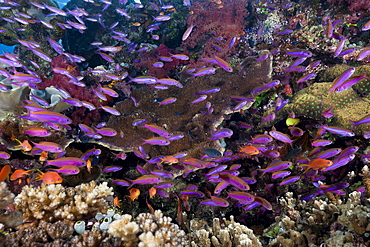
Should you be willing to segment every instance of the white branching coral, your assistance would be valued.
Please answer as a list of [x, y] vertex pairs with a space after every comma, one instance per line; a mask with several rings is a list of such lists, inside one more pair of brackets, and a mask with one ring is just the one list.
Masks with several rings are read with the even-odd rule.
[[98, 185], [93, 181], [89, 183], [77, 186], [74, 188], [66, 188], [59, 184], [55, 185], [56, 184], [49, 185], [43, 184], [39, 187], [29, 186], [24, 186], [21, 192], [15, 199], [16, 210], [23, 212], [23, 218], [26, 220], [40, 219], [49, 222], [54, 222], [60, 220], [80, 220], [86, 218], [93, 217], [98, 212], [105, 213], [108, 208], [108, 204], [104, 197], [113, 196], [112, 188], [107, 186], [107, 182]]
[[138, 238], [138, 234], [140, 230], [139, 225], [135, 222], [131, 222], [132, 216], [127, 214], [124, 214], [120, 219], [116, 220], [115, 220], [109, 225], [108, 232], [111, 236], [120, 238], [125, 241], [127, 242], [132, 241], [132, 242], [136, 242]]
[[258, 247], [262, 246], [260, 242], [254, 234], [253, 231], [246, 226], [241, 224], [234, 221], [234, 217], [230, 215], [230, 221], [223, 219], [225, 225], [221, 224], [218, 218], [213, 218], [213, 224], [212, 228], [197, 219], [193, 219], [190, 223], [190, 227], [192, 231], [190, 234], [191, 239], [190, 246], [193, 247], [203, 246], [204, 247]]
[[[275, 217], [276, 222], [268, 228], [264, 230], [264, 236], [272, 238], [268, 246], [282, 246], [286, 247], [305, 246], [317, 246], [323, 243], [328, 247], [341, 246], [353, 246], [356, 242], [356, 235], [361, 235], [366, 233], [370, 228], [370, 209], [366, 205], [362, 205], [361, 197], [361, 193], [355, 191], [350, 193], [347, 200], [338, 200], [334, 203], [327, 198], [319, 197], [307, 202], [298, 200], [293, 198], [293, 193], [287, 193], [285, 197], [279, 200], [283, 208], [280, 216]], [[331, 229], [329, 236], [327, 229]], [[360, 244], [357, 246], [366, 246]]]
[[[131, 215], [123, 215], [122, 218], [114, 221], [109, 226], [108, 233], [113, 236], [120, 238], [125, 242], [126, 247], [129, 242], [131, 246], [148, 247], [168, 247], [183, 246], [185, 231], [180, 230], [179, 226], [171, 222], [172, 218], [164, 216], [160, 210], [156, 210], [154, 214], [146, 213], [142, 213], [138, 215], [136, 222], [131, 222]], [[139, 245], [134, 245], [136, 243]]]
[[[14, 227], [20, 225], [22, 222], [20, 217], [20, 213], [16, 211], [12, 211], [10, 212], [5, 213], [7, 214], [1, 213], [0, 214], [0, 223], [3, 223], [5, 226], [10, 227]], [[9, 204], [13, 203], [14, 195], [8, 188], [5, 182], [0, 182], [0, 210], [4, 209]]]

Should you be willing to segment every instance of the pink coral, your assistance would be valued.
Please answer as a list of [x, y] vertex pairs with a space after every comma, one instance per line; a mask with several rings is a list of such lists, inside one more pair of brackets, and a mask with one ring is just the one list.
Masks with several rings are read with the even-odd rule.
[[[65, 75], [57, 73], [54, 73], [52, 79], [45, 79], [42, 83], [38, 84], [40, 90], [44, 90], [46, 87], [53, 86], [66, 90], [72, 97], [77, 99], [86, 101], [98, 106], [99, 104], [98, 98], [93, 94], [90, 88], [81, 87], [69, 82], [70, 78]], [[75, 77], [80, 76], [80, 72], [77, 64], [71, 61], [65, 56], [59, 55], [61, 56], [54, 57], [50, 64], [52, 68], [59, 68], [68, 69], [71, 75]], [[87, 108], [82, 108], [75, 110], [72, 114], [72, 119], [74, 123], [81, 123], [88, 124], [93, 121], [97, 121], [100, 117], [99, 112], [97, 111], [91, 111], [85, 114]]]
[[135, 68], [142, 70], [142, 69], [146, 69], [148, 70], [147, 75], [156, 77], [157, 78], [165, 78], [170, 76], [177, 71], [179, 65], [188, 63], [188, 61], [186, 61], [175, 59], [169, 62], [163, 62], [164, 66], [160, 68], [161, 67], [155, 67], [154, 68], [153, 63], [161, 61], [157, 58], [160, 56], [170, 57], [172, 53], [173, 54], [178, 54], [179, 52], [175, 50], [168, 48], [166, 45], [162, 44], [159, 47], [151, 51], [150, 53], [140, 57], [141, 61], [140, 62], [135, 64]]
[[244, 30], [247, 23], [246, 18], [248, 14], [247, 8], [248, 4], [247, 1], [237, 0], [227, 0], [218, 2], [197, 0], [192, 2], [192, 6], [190, 9], [191, 13], [188, 18], [187, 21], [188, 26], [194, 25], [194, 29], [188, 38], [182, 44], [183, 48], [188, 49], [198, 48], [196, 46], [202, 46], [202, 57], [211, 57], [215, 54], [224, 59], [228, 58], [230, 56], [234, 46], [228, 46], [234, 37], [239, 37], [244, 34]]
[[329, 3], [336, 4], [344, 4], [344, 3], [349, 5], [348, 8], [351, 11], [367, 11], [370, 7], [370, 1], [366, 0], [328, 0]]

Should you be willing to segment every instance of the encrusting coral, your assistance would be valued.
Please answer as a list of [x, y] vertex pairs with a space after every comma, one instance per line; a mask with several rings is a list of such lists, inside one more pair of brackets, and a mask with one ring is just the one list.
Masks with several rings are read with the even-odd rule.
[[198, 219], [194, 219], [190, 221], [190, 228], [192, 232], [189, 235], [190, 239], [190, 245], [187, 246], [196, 247], [198, 246], [207, 247], [258, 247], [262, 246], [260, 242], [254, 234], [253, 231], [246, 226], [235, 222], [233, 216], [230, 216], [230, 220], [223, 219], [224, 224], [220, 224], [220, 219], [214, 217], [212, 227], [210, 227], [206, 224]]
[[[119, 219], [112, 222], [109, 226], [108, 233], [113, 236], [119, 238], [125, 242], [124, 246], [154, 247], [161, 247], [182, 246], [184, 243], [184, 238], [185, 232], [181, 230], [177, 224], [171, 223], [172, 219], [163, 215], [163, 214], [160, 210], [156, 210], [154, 214], [146, 213], [142, 213], [138, 215], [136, 222], [131, 222], [131, 215], [124, 215]], [[133, 245], [138, 242], [138, 245]]]
[[17, 210], [23, 213], [23, 217], [26, 221], [29, 220], [39, 219], [48, 222], [54, 222], [60, 220], [79, 220], [93, 218], [97, 212], [105, 213], [108, 208], [108, 203], [104, 198], [113, 195], [112, 188], [107, 186], [106, 182], [98, 185], [93, 181], [89, 183], [80, 185], [73, 188], [65, 188], [61, 185], [49, 185], [43, 184], [39, 187], [29, 186], [25, 186], [20, 194], [14, 200]]

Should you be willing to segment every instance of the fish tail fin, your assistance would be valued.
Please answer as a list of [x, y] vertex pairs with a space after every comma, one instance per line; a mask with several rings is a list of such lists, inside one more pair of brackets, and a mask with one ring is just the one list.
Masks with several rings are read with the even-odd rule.
[[37, 169], [35, 169], [38, 173], [37, 177], [34, 179], [37, 181], [41, 180], [41, 176], [44, 174], [41, 170]]
[[356, 123], [358, 122], [349, 120], [349, 122], [350, 122], [354, 125], [352, 126], [356, 126], [358, 124]]

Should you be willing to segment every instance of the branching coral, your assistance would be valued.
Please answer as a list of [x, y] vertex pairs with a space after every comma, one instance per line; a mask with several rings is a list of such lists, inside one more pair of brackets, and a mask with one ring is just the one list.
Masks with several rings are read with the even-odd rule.
[[61, 185], [49, 185], [43, 184], [41, 187], [25, 186], [20, 194], [15, 199], [16, 210], [22, 211], [24, 220], [30, 220], [37, 219], [49, 222], [54, 222], [58, 220], [79, 220], [92, 218], [98, 212], [106, 213], [108, 207], [108, 203], [104, 198], [113, 195], [112, 188], [107, 186], [107, 182], [98, 185], [93, 181], [89, 183], [77, 186], [74, 188], [65, 188]]
[[140, 240], [137, 246], [142, 247], [160, 247], [183, 246], [185, 232], [179, 229], [178, 225], [171, 223], [172, 219], [163, 215], [163, 214], [160, 210], [156, 210], [154, 214], [144, 213], [139, 214], [136, 222], [131, 222], [131, 215], [124, 215], [119, 219], [112, 222], [109, 226], [108, 233], [115, 237], [118, 237], [125, 242], [125, 246], [132, 246]]
[[190, 245], [192, 247], [200, 246], [207, 247], [249, 247], [257, 247], [262, 246], [260, 242], [254, 234], [253, 231], [246, 226], [235, 222], [233, 216], [231, 216], [229, 221], [223, 218], [224, 225], [220, 223], [220, 219], [214, 217], [212, 227], [210, 227], [206, 224], [202, 223], [199, 219], [194, 219], [190, 221], [190, 228], [192, 231], [189, 235], [191, 240]]
[[73, 236], [74, 228], [65, 223], [59, 221], [54, 223], [41, 222], [36, 226], [28, 227], [6, 235], [5, 246], [21, 246], [25, 247], [32, 246], [58, 247], [67, 246], [101, 247], [108, 246], [122, 246], [121, 240], [114, 238], [109, 238], [107, 232], [103, 231], [98, 228], [95, 228], [91, 230], [86, 230], [80, 235]]
[[[331, 203], [327, 200], [315, 199], [309, 202], [303, 201], [299, 201], [293, 198], [293, 193], [288, 192], [285, 197], [280, 199], [280, 203], [283, 207], [283, 213], [275, 218], [277, 222], [264, 231], [266, 236], [273, 238], [269, 245], [274, 246], [312, 246], [325, 243], [329, 246], [352, 246], [353, 243], [361, 243], [366, 238], [364, 233], [370, 229], [369, 218], [370, 218], [369, 209], [364, 202], [360, 200], [361, 196], [361, 192], [353, 192], [349, 194], [349, 198], [345, 203], [340, 200], [336, 203]], [[365, 245], [359, 244], [360, 247]]]

